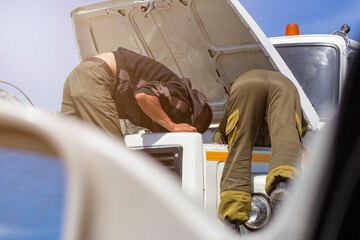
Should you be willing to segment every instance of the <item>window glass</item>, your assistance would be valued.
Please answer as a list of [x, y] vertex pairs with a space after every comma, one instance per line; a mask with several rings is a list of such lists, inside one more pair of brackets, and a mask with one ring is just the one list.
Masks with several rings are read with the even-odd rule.
[[337, 56], [338, 52], [336, 48], [329, 46], [289, 46], [287, 47], [277, 47], [278, 51], [292, 72], [313, 105], [320, 118], [326, 118], [336, 105], [338, 101], [339, 93], [339, 76]]
[[59, 239], [60, 235], [64, 206], [65, 170], [62, 162], [53, 157], [17, 150], [0, 148], [0, 239], [25, 240]]
[[348, 60], [348, 69], [351, 69], [354, 61], [358, 52], [356, 49], [349, 49]]

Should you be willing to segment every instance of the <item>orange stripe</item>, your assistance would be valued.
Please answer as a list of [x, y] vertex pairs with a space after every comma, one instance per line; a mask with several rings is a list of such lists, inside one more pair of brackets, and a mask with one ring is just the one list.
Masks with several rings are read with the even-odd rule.
[[267, 163], [269, 163], [270, 158], [270, 154], [252, 154], [252, 162]]
[[[206, 160], [209, 161], [226, 161], [227, 155], [228, 157], [228, 152], [219, 152], [207, 151], [206, 154]], [[253, 153], [252, 156], [252, 162], [263, 163], [269, 163], [270, 158], [270, 154], [259, 154]], [[305, 164], [306, 162], [306, 160], [304, 156], [303, 155], [301, 164]]]
[[206, 154], [206, 160], [209, 161], [225, 161], [228, 155], [228, 152], [213, 152], [207, 151]]
[[[226, 161], [227, 155], [228, 157], [228, 152], [212, 152], [208, 151], [207, 153], [206, 151], [206, 160], [209, 161]], [[270, 158], [269, 154], [252, 154], [252, 162], [268, 163]]]

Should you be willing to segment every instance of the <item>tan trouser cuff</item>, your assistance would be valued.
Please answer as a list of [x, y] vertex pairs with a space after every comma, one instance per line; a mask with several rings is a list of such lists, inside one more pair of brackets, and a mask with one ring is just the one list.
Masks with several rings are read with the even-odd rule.
[[296, 179], [294, 178], [299, 175], [300, 171], [296, 168], [291, 166], [280, 166], [270, 171], [267, 176], [266, 180], [265, 189], [266, 193], [270, 196], [271, 192], [275, 189], [277, 183], [288, 178], [292, 179]]
[[226, 219], [231, 222], [238, 221], [241, 223], [243, 223], [247, 221], [250, 215], [251, 207], [251, 194], [247, 192], [239, 191], [224, 191], [222, 192], [221, 193], [221, 200], [218, 211], [218, 216], [222, 219]]

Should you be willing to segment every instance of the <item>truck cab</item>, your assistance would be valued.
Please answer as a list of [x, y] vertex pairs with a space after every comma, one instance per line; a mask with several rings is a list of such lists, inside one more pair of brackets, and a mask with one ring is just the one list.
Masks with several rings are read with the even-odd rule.
[[291, 70], [316, 110], [321, 120], [326, 119], [329, 113], [329, 108], [332, 109], [338, 105], [343, 85], [349, 68], [356, 54], [360, 47], [359, 42], [336, 35], [327, 35], [307, 35], [287, 36], [270, 38], [270, 42], [272, 43]]
[[320, 121], [317, 129], [310, 128], [307, 136], [304, 140], [304, 145], [312, 146], [316, 140], [316, 132], [321, 129], [336, 110], [339, 104], [342, 90], [344, 83], [355, 56], [360, 48], [359, 42], [349, 38], [348, 33], [341, 31], [336, 31], [331, 34], [322, 34], [298, 35], [275, 37], [269, 39], [281, 56], [292, 72], [306, 94], [318, 114]]
[[[227, 154], [227, 145], [211, 145], [210, 139], [226, 108], [227, 92], [232, 79], [246, 70], [257, 68], [279, 71], [293, 81], [300, 94], [303, 110], [314, 132], [320, 129], [322, 119], [327, 119], [326, 106], [339, 100], [342, 83], [352, 55], [341, 37], [335, 36], [337, 43], [318, 45], [310, 42], [310, 46], [324, 47], [309, 65], [302, 63], [301, 59], [294, 60], [294, 67], [300, 64], [306, 67], [303, 72], [291, 67], [291, 53], [287, 61], [285, 47], [291, 47], [289, 42], [282, 46], [273, 39], [269, 41], [238, 1], [212, 0], [149, 1], [129, 2], [118, 0], [85, 6], [74, 10], [71, 15], [74, 25], [74, 31], [80, 59], [123, 46], [153, 58], [165, 64], [178, 74], [192, 78], [195, 87], [205, 93], [214, 113], [214, 122], [204, 136], [197, 133], [149, 133], [144, 130], [125, 136], [125, 143], [131, 150], [145, 152], [170, 170], [176, 178], [170, 178], [147, 157], [130, 151], [101, 132], [92, 132], [79, 125], [58, 124], [34, 113], [23, 113], [10, 108], [0, 109], [2, 131], [0, 140], [2, 147], [12, 147], [44, 153], [64, 160], [69, 171], [69, 207], [66, 213], [67, 232], [63, 239], [113, 239], [115, 235], [130, 239], [148, 238], [153, 239], [167, 239], [171, 236], [177, 239], [234, 239], [238, 237], [220, 232], [214, 224], [204, 224], [204, 220], [186, 201], [185, 196], [214, 219], [219, 201], [219, 185], [223, 167]], [[282, 225], [283, 233], [289, 230], [300, 229], [313, 217], [311, 210], [319, 208], [317, 204], [307, 205], [311, 197], [317, 203], [319, 190], [322, 183], [320, 177], [326, 165], [324, 160], [320, 159], [308, 173], [305, 184], [301, 185], [302, 191], [297, 192], [297, 202], [285, 218], [287, 223]], [[268, 165], [270, 148], [255, 148], [253, 152], [252, 165], [254, 207], [265, 212], [264, 217], [259, 218], [255, 210], [247, 227], [254, 230], [266, 224], [270, 217], [271, 211], [264, 194], [264, 183]], [[323, 98], [318, 102], [308, 96], [313, 88], [306, 85], [308, 78], [307, 71], [320, 62], [324, 67], [315, 68], [326, 76], [328, 69], [335, 69], [333, 86], [326, 93], [334, 99]], [[290, 237], [275, 230], [275, 235], [260, 236], [256, 239], [277, 239]], [[298, 79], [297, 73], [305, 75], [303, 81]], [[298, 218], [305, 212], [309, 212], [308, 217]], [[335, 68], [331, 67], [331, 58], [335, 59]], [[182, 190], [183, 195], [176, 192], [178, 185]], [[326, 86], [324, 78], [319, 78], [320, 83]], [[324, 111], [324, 115], [317, 116], [318, 111]], [[307, 44], [299, 43], [298, 50]], [[326, 54], [335, 50], [335, 56]], [[300, 237], [299, 230], [293, 237]], [[302, 56], [311, 58], [308, 52]], [[309, 74], [317, 73], [313, 69]]]
[[[119, 46], [124, 47], [159, 61], [181, 77], [191, 78], [192, 87], [204, 93], [213, 113], [213, 121], [208, 131], [202, 135], [198, 133], [150, 133], [146, 130], [136, 131], [125, 129], [125, 142], [128, 147], [137, 151], [144, 151], [172, 170], [177, 175], [184, 194], [209, 215], [216, 216], [220, 197], [220, 180], [228, 149], [226, 145], [211, 145], [211, 138], [227, 107], [227, 97], [232, 80], [247, 70], [260, 69], [279, 71], [290, 79], [298, 89], [304, 114], [314, 130], [318, 127], [319, 117], [297, 80], [274, 47], [256, 23], [237, 0], [189, 0], [171, 1], [149, 0], [130, 2], [123, 0], [115, 0], [80, 7], [72, 11], [71, 16], [80, 60], [105, 52], [116, 50]], [[254, 148], [252, 162], [253, 192], [265, 206], [265, 223], [269, 219], [270, 211], [264, 191], [264, 184], [268, 168], [270, 148]]]

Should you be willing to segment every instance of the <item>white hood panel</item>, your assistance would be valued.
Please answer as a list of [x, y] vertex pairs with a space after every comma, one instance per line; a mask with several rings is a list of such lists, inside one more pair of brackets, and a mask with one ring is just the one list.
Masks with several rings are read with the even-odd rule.
[[[170, 3], [163, 1], [155, 1], [157, 8], [146, 13], [139, 10], [144, 1], [130, 2], [119, 0], [94, 4], [76, 9], [72, 12], [72, 16], [79, 53], [81, 60], [99, 53], [116, 50], [119, 46], [124, 47], [152, 58], [164, 64], [180, 76], [190, 78], [194, 87], [204, 93], [214, 112], [214, 122], [219, 122], [226, 108], [227, 94], [231, 81], [243, 72], [252, 69], [260, 69], [279, 70], [266, 48], [272, 46], [263, 33], [257, 35], [236, 9], [232, 2], [224, 0], [183, 0], [179, 1], [175, 0]], [[255, 24], [245, 9], [241, 9], [250, 20], [251, 24]], [[268, 46], [264, 47], [263, 41], [268, 41]]]

